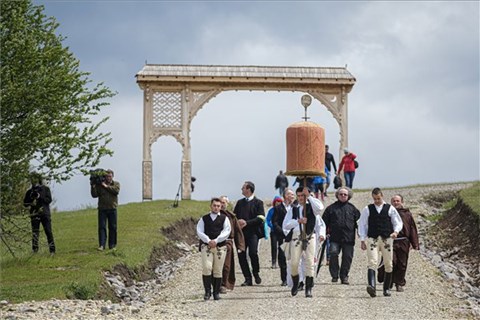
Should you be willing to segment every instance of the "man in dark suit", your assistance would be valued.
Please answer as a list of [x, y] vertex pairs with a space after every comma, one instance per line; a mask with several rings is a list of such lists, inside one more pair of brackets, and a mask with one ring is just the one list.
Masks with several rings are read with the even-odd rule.
[[[239, 261], [245, 280], [242, 286], [252, 286], [252, 272], [256, 284], [260, 284], [262, 280], [259, 274], [260, 270], [258, 252], [258, 240], [264, 236], [264, 223], [265, 217], [263, 201], [254, 196], [255, 187], [254, 183], [250, 181], [246, 181], [241, 188], [244, 198], [238, 200], [233, 211], [237, 216], [239, 224], [243, 231], [245, 243], [245, 251], [239, 251], [238, 253]], [[250, 258], [252, 270], [251, 271], [247, 258], [247, 250]]]
[[283, 221], [287, 213], [290, 209], [293, 204], [295, 200], [295, 194], [293, 190], [288, 187], [283, 194], [284, 198], [284, 202], [280, 205], [274, 208], [274, 213], [272, 219], [273, 228], [278, 240], [278, 261], [280, 269], [281, 285], [283, 286], [287, 286], [287, 266], [285, 253], [283, 249], [283, 243], [291, 240], [287, 239], [282, 226], [283, 225]]

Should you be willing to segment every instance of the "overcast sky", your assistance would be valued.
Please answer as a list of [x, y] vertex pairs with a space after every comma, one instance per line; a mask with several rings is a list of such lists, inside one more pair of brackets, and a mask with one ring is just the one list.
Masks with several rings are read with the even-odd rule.
[[[156, 64], [241, 65], [331, 67], [347, 67], [357, 80], [349, 97], [349, 149], [357, 154], [360, 165], [354, 180], [354, 188], [401, 186], [413, 184], [479, 180], [479, 2], [362, 2], [266, 1], [262, 2], [192, 1], [33, 1], [45, 6], [45, 13], [56, 18], [60, 25], [58, 32], [67, 38], [64, 43], [80, 61], [81, 70], [91, 72], [93, 82], [103, 82], [118, 94], [101, 114], [111, 118], [102, 130], [112, 132], [114, 157], [103, 159], [99, 167], [114, 169], [116, 178], [121, 184], [120, 203], [142, 202], [143, 93], [136, 83], [135, 76], [146, 62]], [[289, 125], [302, 119], [301, 92], [259, 92], [240, 91], [221, 93], [202, 108], [191, 123], [192, 173], [197, 179], [192, 199], [204, 200], [224, 193], [234, 200], [241, 197], [240, 187], [246, 179], [255, 182], [257, 197], [271, 199], [275, 191], [273, 187], [276, 174], [286, 166], [285, 132]], [[154, 199], [174, 199], [180, 182], [181, 145], [171, 137], [162, 137], [152, 146]], [[55, 206], [61, 210], [71, 210], [97, 204], [90, 196], [88, 177], [78, 176], [67, 182], [52, 185]], [[326, 141], [338, 164], [339, 130], [337, 123], [324, 106], [315, 100], [309, 110], [310, 119], [326, 129]]]

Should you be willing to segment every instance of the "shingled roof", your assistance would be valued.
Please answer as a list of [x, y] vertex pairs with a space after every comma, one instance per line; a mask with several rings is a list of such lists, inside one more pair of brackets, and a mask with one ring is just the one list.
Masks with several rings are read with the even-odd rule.
[[152, 64], [146, 64], [136, 75], [138, 81], [151, 81], [157, 78], [174, 78], [178, 80], [187, 78], [201, 80], [197, 78], [210, 78], [212, 81], [215, 78], [242, 79], [256, 79], [273, 80], [300, 79], [308, 82], [312, 81], [346, 83], [353, 85], [356, 80], [350, 72], [344, 67], [296, 67], [274, 66], [238, 66], [216, 65], [174, 65]]

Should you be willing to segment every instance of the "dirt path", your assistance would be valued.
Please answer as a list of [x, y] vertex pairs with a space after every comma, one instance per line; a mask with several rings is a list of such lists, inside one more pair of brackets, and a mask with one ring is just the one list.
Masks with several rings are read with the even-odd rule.
[[[452, 294], [452, 285], [443, 278], [438, 270], [417, 251], [411, 252], [405, 293], [393, 291], [391, 297], [383, 297], [381, 287], [377, 285], [377, 298], [370, 298], [366, 291], [366, 253], [360, 249], [358, 240], [350, 275], [350, 285], [342, 285], [338, 283], [332, 283], [327, 267], [322, 267], [313, 289], [313, 299], [307, 299], [302, 291], [295, 297], [291, 296], [288, 287], [280, 287], [279, 269], [270, 269], [270, 243], [262, 239], [260, 247], [260, 259], [262, 284], [249, 287], [237, 287], [222, 296], [222, 300], [204, 302], [200, 274], [200, 259], [198, 254], [192, 256], [184, 268], [166, 288], [155, 304], [142, 311], [139, 316], [147, 318], [152, 315], [161, 313], [162, 319], [289, 319], [297, 318], [360, 319], [441, 319], [468, 318], [462, 311], [466, 304]], [[429, 186], [428, 191], [424, 188], [401, 190], [389, 190], [384, 192], [387, 202], [393, 194], [399, 192], [404, 194], [407, 204], [416, 215], [427, 209], [420, 200], [422, 195], [434, 191]], [[356, 193], [352, 201], [360, 210], [371, 201], [369, 192]], [[244, 282], [237, 262], [237, 284]], [[333, 196], [327, 199], [327, 205], [333, 201]]]

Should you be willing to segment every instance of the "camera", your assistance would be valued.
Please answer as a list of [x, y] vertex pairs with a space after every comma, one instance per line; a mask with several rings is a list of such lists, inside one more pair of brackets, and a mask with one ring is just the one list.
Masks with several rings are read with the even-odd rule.
[[39, 198], [40, 197], [41, 187], [39, 186], [34, 186], [31, 191], [30, 196], [31, 200], [35, 200]]
[[106, 181], [106, 173], [107, 175], [106, 170], [98, 168], [100, 169], [90, 170], [90, 184], [93, 185], [100, 185], [104, 182]]

